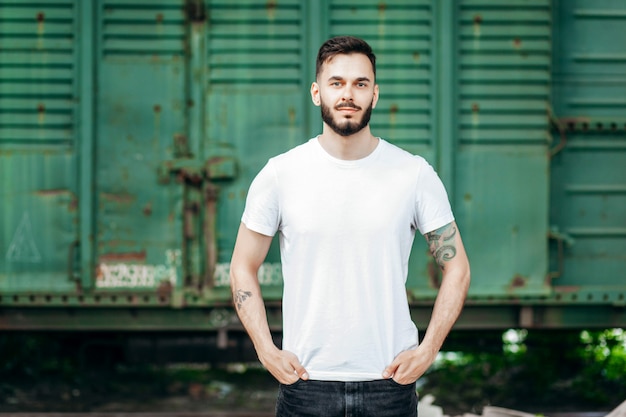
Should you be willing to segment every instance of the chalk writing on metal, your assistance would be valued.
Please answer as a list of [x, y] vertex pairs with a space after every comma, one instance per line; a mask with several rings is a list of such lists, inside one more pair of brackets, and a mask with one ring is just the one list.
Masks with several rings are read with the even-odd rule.
[[181, 250], [167, 250], [165, 254], [165, 264], [157, 265], [133, 264], [125, 263], [113, 264], [103, 263], [99, 264], [96, 276], [96, 286], [99, 288], [138, 288], [142, 287], [147, 288], [156, 287], [160, 285], [164, 282], [169, 282], [174, 286], [177, 281], [177, 270], [181, 263]]
[[6, 258], [8, 261], [17, 262], [40, 263], [42, 258], [38, 249], [35, 243], [30, 220], [28, 213], [24, 213], [7, 251]]

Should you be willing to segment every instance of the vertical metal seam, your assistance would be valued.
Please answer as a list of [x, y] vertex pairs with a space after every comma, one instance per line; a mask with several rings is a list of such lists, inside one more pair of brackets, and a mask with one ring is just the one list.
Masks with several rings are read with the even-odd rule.
[[433, 51], [437, 55], [433, 62], [432, 79], [435, 84], [434, 108], [433, 135], [434, 147], [437, 153], [437, 171], [446, 188], [454, 209], [455, 205], [455, 198], [454, 163], [457, 140], [457, 122], [454, 117], [458, 107], [457, 98], [455, 94], [456, 88], [456, 80], [455, 76], [456, 68], [456, 37], [457, 33], [455, 24], [457, 1], [453, 0], [432, 1], [434, 10], [433, 33], [436, 40]]
[[303, 65], [302, 76], [303, 78], [302, 83], [304, 106], [304, 127], [303, 131], [307, 133], [307, 139], [321, 133], [321, 122], [319, 122], [319, 111], [316, 107], [312, 105], [309, 93], [309, 87], [315, 79], [315, 65], [317, 52], [322, 43], [330, 36], [329, 24], [330, 16], [330, 8], [328, 0], [315, 1], [305, 2], [301, 11], [304, 15], [302, 21], [304, 29], [303, 32], [303, 53], [302, 59]]
[[94, 180], [95, 160], [94, 155], [95, 131], [94, 126], [95, 70], [94, 61], [100, 56], [96, 47], [95, 32], [100, 33], [100, 23], [95, 21], [96, 15], [93, 2], [76, 1], [75, 4], [78, 9], [75, 14], [78, 18], [76, 31], [79, 44], [76, 71], [79, 79], [77, 115], [76, 119], [80, 125], [79, 166], [79, 210], [80, 267], [80, 279], [83, 288], [91, 288], [94, 284], [94, 267], [95, 263], [94, 238], [94, 206], [95, 193]]

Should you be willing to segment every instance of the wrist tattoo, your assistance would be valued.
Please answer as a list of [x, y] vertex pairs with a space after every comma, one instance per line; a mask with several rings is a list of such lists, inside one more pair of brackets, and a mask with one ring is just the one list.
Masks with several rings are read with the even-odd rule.
[[445, 262], [453, 259], [456, 255], [455, 237], [457, 233], [457, 229], [450, 223], [436, 230], [426, 234], [426, 238], [431, 252], [441, 269], [445, 269]]
[[238, 310], [239, 309], [240, 309], [245, 301], [249, 298], [252, 297], [252, 292], [239, 289], [235, 294], [235, 302]]

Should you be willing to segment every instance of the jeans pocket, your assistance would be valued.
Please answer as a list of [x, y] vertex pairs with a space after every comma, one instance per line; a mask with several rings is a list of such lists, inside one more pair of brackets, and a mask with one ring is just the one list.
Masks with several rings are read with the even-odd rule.
[[409, 388], [414, 387], [416, 383], [414, 382], [407, 384], [403, 384], [399, 383], [392, 378], [389, 378], [385, 381], [387, 381], [393, 386], [400, 388]]
[[281, 383], [280, 385], [285, 388], [289, 389], [290, 388], [294, 388], [300, 384], [300, 383], [304, 381], [300, 378], [299, 377], [296, 381], [290, 384], [285, 384]]

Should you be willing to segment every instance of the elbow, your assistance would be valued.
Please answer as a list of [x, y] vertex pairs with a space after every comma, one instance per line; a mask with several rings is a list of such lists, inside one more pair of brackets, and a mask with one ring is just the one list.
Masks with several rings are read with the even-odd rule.
[[229, 274], [230, 280], [230, 286], [233, 291], [242, 287], [249, 287], [252, 281], [253, 284], [256, 279], [256, 275], [257, 271], [254, 267], [244, 264], [237, 262], [231, 262]]
[[235, 263], [231, 263], [229, 272], [230, 284], [231, 289], [234, 290], [237, 286], [238, 277], [240, 276], [239, 268]]

